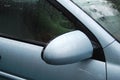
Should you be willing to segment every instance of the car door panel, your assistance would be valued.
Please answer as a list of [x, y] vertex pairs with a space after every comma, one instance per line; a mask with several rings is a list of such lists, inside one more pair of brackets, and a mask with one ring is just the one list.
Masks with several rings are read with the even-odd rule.
[[91, 59], [90, 59], [76, 63], [72, 64], [64, 65], [56, 65], [58, 66], [48, 64], [44, 62], [41, 58], [41, 54], [43, 49], [43, 47], [37, 45], [21, 42], [0, 37], [0, 53], [1, 57], [0, 64], [0, 69], [7, 72], [12, 73], [18, 76], [20, 76], [31, 79], [36, 80], [82, 80], [104, 80], [106, 79], [105, 72], [105, 62], [95, 60]]

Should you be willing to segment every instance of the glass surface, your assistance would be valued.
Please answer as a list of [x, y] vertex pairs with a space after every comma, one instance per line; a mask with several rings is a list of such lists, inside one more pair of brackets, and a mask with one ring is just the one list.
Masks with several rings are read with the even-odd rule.
[[120, 0], [72, 0], [73, 4], [74, 3], [78, 6], [83, 10], [90, 16], [94, 19], [100, 24], [110, 33], [119, 41], [120, 41]]
[[0, 33], [14, 37], [21, 39], [36, 41], [44, 42], [48, 43], [47, 42], [61, 34], [74, 30], [74, 25], [59, 11], [55, 8], [49, 3], [48, 4], [47, 0], [0, 0]]
[[0, 80], [10, 80], [10, 79], [0, 76]]

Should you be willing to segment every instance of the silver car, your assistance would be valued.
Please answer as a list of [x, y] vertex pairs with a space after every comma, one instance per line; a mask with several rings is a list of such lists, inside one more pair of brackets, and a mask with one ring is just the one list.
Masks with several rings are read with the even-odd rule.
[[120, 9], [119, 4], [120, 6], [120, 0], [0, 0], [0, 80], [120, 80]]

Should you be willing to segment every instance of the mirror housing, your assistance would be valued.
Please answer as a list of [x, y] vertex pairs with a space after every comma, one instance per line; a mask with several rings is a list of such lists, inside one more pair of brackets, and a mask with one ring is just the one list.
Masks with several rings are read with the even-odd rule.
[[58, 38], [56, 38], [49, 43], [44, 50], [42, 56], [43, 59], [46, 63], [54, 65], [58, 65], [69, 64], [81, 61], [82, 60], [88, 59], [88, 58], [92, 57], [93, 49], [92, 45], [88, 37], [82, 32], [78, 30], [70, 32], [69, 32], [57, 37]]

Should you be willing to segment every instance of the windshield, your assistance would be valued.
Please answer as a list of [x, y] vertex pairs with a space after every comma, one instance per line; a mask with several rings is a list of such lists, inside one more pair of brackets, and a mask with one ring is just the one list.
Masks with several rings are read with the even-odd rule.
[[110, 33], [119, 41], [120, 41], [120, 0], [72, 0], [72, 2], [73, 2], [83, 10], [90, 16], [94, 19]]

